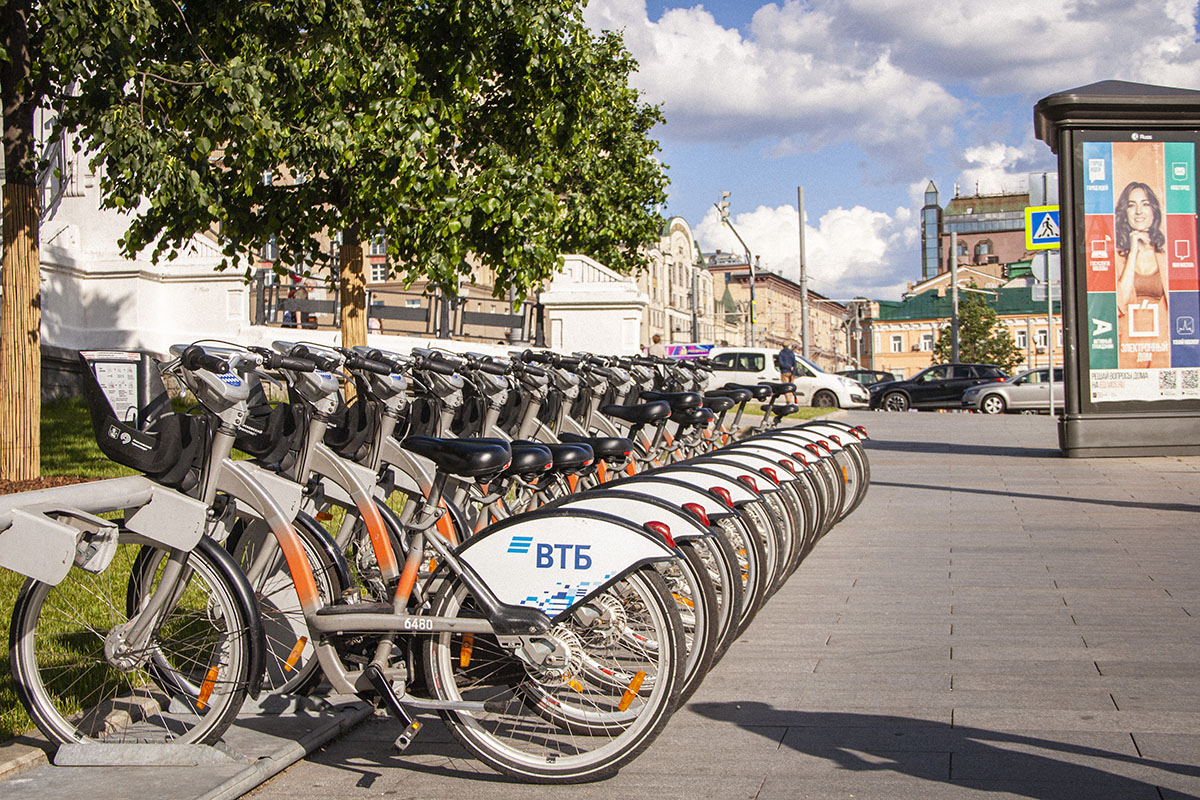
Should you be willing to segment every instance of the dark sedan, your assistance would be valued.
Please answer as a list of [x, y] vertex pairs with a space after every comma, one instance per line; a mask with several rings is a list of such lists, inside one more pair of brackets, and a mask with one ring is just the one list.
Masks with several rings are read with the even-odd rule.
[[858, 369], [853, 370], [846, 370], [838, 372], [837, 374], [847, 377], [860, 383], [864, 386], [870, 386], [877, 383], [888, 381], [894, 381], [895, 377], [893, 373], [885, 371]]
[[961, 408], [963, 394], [970, 387], [989, 382], [1004, 382], [1007, 377], [1005, 372], [995, 365], [958, 363], [934, 365], [905, 380], [878, 383], [869, 387], [871, 408], [898, 411], [913, 409]]

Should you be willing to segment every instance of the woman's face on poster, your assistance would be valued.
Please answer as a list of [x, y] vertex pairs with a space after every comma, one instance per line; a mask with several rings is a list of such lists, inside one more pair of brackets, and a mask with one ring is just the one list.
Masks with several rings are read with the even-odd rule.
[[1127, 200], [1126, 209], [1127, 220], [1132, 231], [1148, 232], [1153, 222], [1154, 214], [1153, 207], [1147, 193], [1142, 188], [1135, 188], [1130, 193]]

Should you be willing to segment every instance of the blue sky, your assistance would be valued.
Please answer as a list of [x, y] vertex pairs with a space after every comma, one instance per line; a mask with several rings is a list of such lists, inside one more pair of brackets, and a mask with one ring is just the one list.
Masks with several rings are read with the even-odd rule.
[[1123, 0], [1014, 0], [993, 4], [975, 0], [940, 0], [935, 4], [900, 0], [707, 0], [590, 0], [585, 16], [593, 27], [620, 30], [641, 68], [633, 81], [648, 101], [661, 104], [668, 122], [656, 132], [672, 183], [666, 213], [685, 217], [705, 249], [738, 247], [712, 209], [722, 190], [729, 191], [734, 224], [763, 264], [793, 278], [798, 274], [797, 185], [805, 186], [807, 253], [811, 288], [830, 297], [868, 296], [893, 300], [919, 275], [918, 214], [925, 185], [933, 179], [945, 205], [958, 183], [963, 193], [1024, 189], [1026, 174], [1056, 168], [1050, 149], [1033, 138], [1032, 105], [1043, 96], [1108, 78], [1200, 89], [1200, 50], [1195, 0], [1158, 0], [1133, 4]]

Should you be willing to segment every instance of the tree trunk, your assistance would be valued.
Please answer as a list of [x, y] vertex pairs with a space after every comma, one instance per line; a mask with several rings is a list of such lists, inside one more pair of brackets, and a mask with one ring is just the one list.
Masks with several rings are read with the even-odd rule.
[[0, 288], [0, 456], [0, 479], [22, 480], [39, 477], [40, 472], [40, 302], [40, 287], [37, 192], [32, 186], [6, 183], [3, 192], [4, 257]]
[[3, 191], [3, 264], [0, 279], [0, 461], [0, 479], [17, 480], [36, 478], [40, 473], [40, 318], [39, 215], [36, 165], [33, 156], [34, 110], [39, 102], [31, 74], [33, 60], [28, 37], [32, 0], [9, 0], [0, 6], [0, 37], [9, 57], [0, 76], [0, 89], [3, 108], [5, 176]]
[[342, 346], [348, 348], [367, 345], [367, 326], [366, 287], [363, 256], [360, 234], [356, 225], [343, 232], [343, 243], [339, 253]]

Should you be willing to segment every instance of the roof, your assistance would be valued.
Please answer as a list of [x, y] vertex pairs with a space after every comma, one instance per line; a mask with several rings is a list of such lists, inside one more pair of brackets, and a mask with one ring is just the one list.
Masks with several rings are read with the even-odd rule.
[[1024, 212], [1024, 208], [1029, 205], [1029, 193], [1016, 194], [970, 195], [957, 196], [950, 201], [945, 208], [944, 213], [945, 217], [958, 216], [970, 214], [990, 214], [1008, 212]]
[[[877, 319], [890, 321], [936, 319], [950, 318], [952, 311], [952, 298], [949, 291], [942, 297], [936, 292], [930, 291], [909, 297], [903, 301], [879, 301], [879, 312]], [[1045, 301], [1033, 301], [1030, 287], [1013, 287], [989, 290], [997, 295], [985, 294], [989, 304], [999, 315], [1044, 314], [1046, 308]], [[1061, 313], [1060, 303], [1055, 300], [1054, 313]]]

